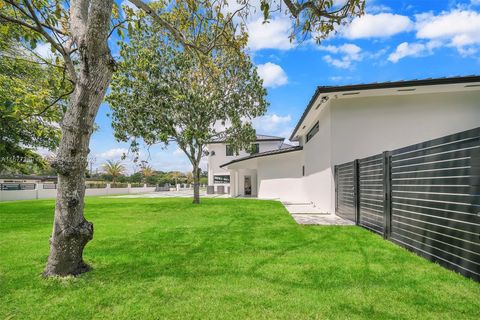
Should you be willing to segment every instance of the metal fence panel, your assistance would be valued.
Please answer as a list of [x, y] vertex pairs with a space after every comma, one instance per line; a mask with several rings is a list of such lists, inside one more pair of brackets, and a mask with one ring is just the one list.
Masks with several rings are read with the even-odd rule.
[[384, 211], [384, 168], [383, 157], [382, 153], [377, 155], [359, 160], [359, 220], [358, 224], [376, 233], [383, 235], [384, 233], [385, 216]]
[[335, 179], [337, 183], [336, 186], [336, 214], [344, 218], [352, 221], [356, 221], [355, 214], [355, 203], [354, 172], [354, 162], [349, 162], [335, 167]]
[[[335, 166], [336, 214], [351, 220], [356, 210], [358, 217], [358, 224], [418, 254], [475, 280], [480, 282], [480, 127], [477, 128], [362, 159]], [[358, 197], [354, 192], [358, 185]]]
[[478, 157], [480, 146], [480, 128], [475, 129], [392, 151], [392, 229], [391, 240], [427, 258], [467, 276], [480, 280], [480, 193], [477, 188], [479, 176], [472, 168], [480, 161]]

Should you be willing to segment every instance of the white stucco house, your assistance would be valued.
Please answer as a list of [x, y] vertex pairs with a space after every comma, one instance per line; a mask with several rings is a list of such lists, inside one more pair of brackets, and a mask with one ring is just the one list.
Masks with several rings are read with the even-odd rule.
[[[229, 158], [221, 157], [215, 163], [216, 171], [212, 172], [212, 176], [219, 173], [229, 177], [231, 197], [248, 195], [248, 184], [251, 183], [251, 195], [266, 199], [279, 199], [286, 202], [303, 203], [312, 203], [324, 212], [335, 212], [334, 166], [346, 162], [443, 136], [478, 127], [480, 123], [480, 76], [457, 77], [339, 86], [324, 86], [318, 87], [290, 137], [290, 141], [298, 141], [299, 145], [280, 149], [261, 150], [255, 154]], [[225, 152], [225, 147], [219, 146], [218, 153]]]
[[[226, 192], [230, 189], [230, 171], [220, 166], [234, 160], [239, 159], [256, 154], [263, 154], [266, 152], [274, 150], [279, 150], [290, 147], [290, 145], [284, 143], [285, 138], [273, 136], [257, 134], [254, 144], [254, 152], [242, 150], [237, 154], [226, 144], [224, 140], [218, 140], [212, 141], [207, 145], [208, 155], [208, 185], [214, 186], [216, 192], [220, 186]], [[245, 176], [247, 189], [242, 193], [245, 195], [257, 196], [256, 174], [250, 175], [246, 174]]]

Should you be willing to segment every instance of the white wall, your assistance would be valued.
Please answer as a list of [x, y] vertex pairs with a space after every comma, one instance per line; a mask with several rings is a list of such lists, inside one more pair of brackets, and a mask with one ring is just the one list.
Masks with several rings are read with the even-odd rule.
[[302, 170], [303, 156], [302, 151], [295, 151], [281, 154], [258, 158], [257, 161], [258, 167], [257, 171], [258, 197], [265, 199], [280, 199], [287, 202], [305, 202], [306, 198], [302, 183]]
[[251, 178], [251, 196], [255, 198], [258, 194], [257, 185], [257, 170], [253, 169], [240, 169], [236, 172], [238, 172], [236, 176], [237, 181], [237, 185], [236, 196], [245, 196], [245, 176], [250, 176]]
[[468, 92], [423, 94], [360, 98], [339, 100], [332, 100], [332, 161], [334, 165], [369, 156], [385, 151], [395, 149], [433, 139], [480, 126], [480, 91]]
[[[5, 201], [28, 200], [39, 199], [56, 198], [57, 190], [55, 189], [43, 189], [43, 185], [39, 184], [36, 190], [18, 190], [0, 191], [0, 201]], [[155, 187], [140, 187], [138, 188], [98, 188], [86, 189], [86, 195], [89, 196], [113, 195], [116, 194], [127, 194], [146, 193], [155, 191]]]
[[331, 155], [331, 115], [330, 106], [326, 105], [321, 111], [313, 123], [319, 122], [319, 131], [314, 135], [310, 141], [306, 142], [303, 146], [305, 173], [303, 180], [305, 196], [308, 202], [313, 202], [321, 211], [330, 212], [332, 205], [332, 192], [331, 187], [334, 178], [330, 161]]

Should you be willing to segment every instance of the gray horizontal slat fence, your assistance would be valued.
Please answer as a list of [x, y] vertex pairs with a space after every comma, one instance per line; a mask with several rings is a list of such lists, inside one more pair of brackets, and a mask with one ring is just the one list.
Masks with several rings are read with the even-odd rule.
[[359, 198], [359, 207], [358, 224], [361, 226], [381, 235], [384, 235], [384, 222], [385, 218], [384, 207], [384, 170], [383, 157], [382, 153], [377, 155], [358, 160]]
[[[376, 155], [344, 164], [335, 167], [337, 187], [338, 214], [351, 220], [352, 212], [357, 212], [357, 224], [385, 237], [395, 243], [426, 258], [480, 282], [480, 127], [455, 134]], [[344, 201], [340, 194], [347, 188], [354, 189], [350, 192], [352, 201], [347, 216]], [[339, 175], [348, 173], [354, 179], [341, 179]]]
[[344, 218], [356, 222], [355, 213], [355, 207], [354, 180], [354, 162], [350, 162], [335, 167], [336, 195], [336, 214]]
[[478, 165], [480, 150], [480, 128], [464, 132], [395, 150], [391, 152], [392, 206], [392, 227], [391, 240], [427, 258], [467, 276], [480, 280], [480, 207], [479, 176], [474, 167]]

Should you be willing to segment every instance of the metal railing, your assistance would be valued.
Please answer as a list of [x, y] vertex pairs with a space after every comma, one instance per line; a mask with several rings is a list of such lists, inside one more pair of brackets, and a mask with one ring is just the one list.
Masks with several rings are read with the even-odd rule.
[[34, 183], [1, 183], [0, 186], [0, 190], [5, 191], [9, 191], [28, 190], [35, 190], [36, 184]]

